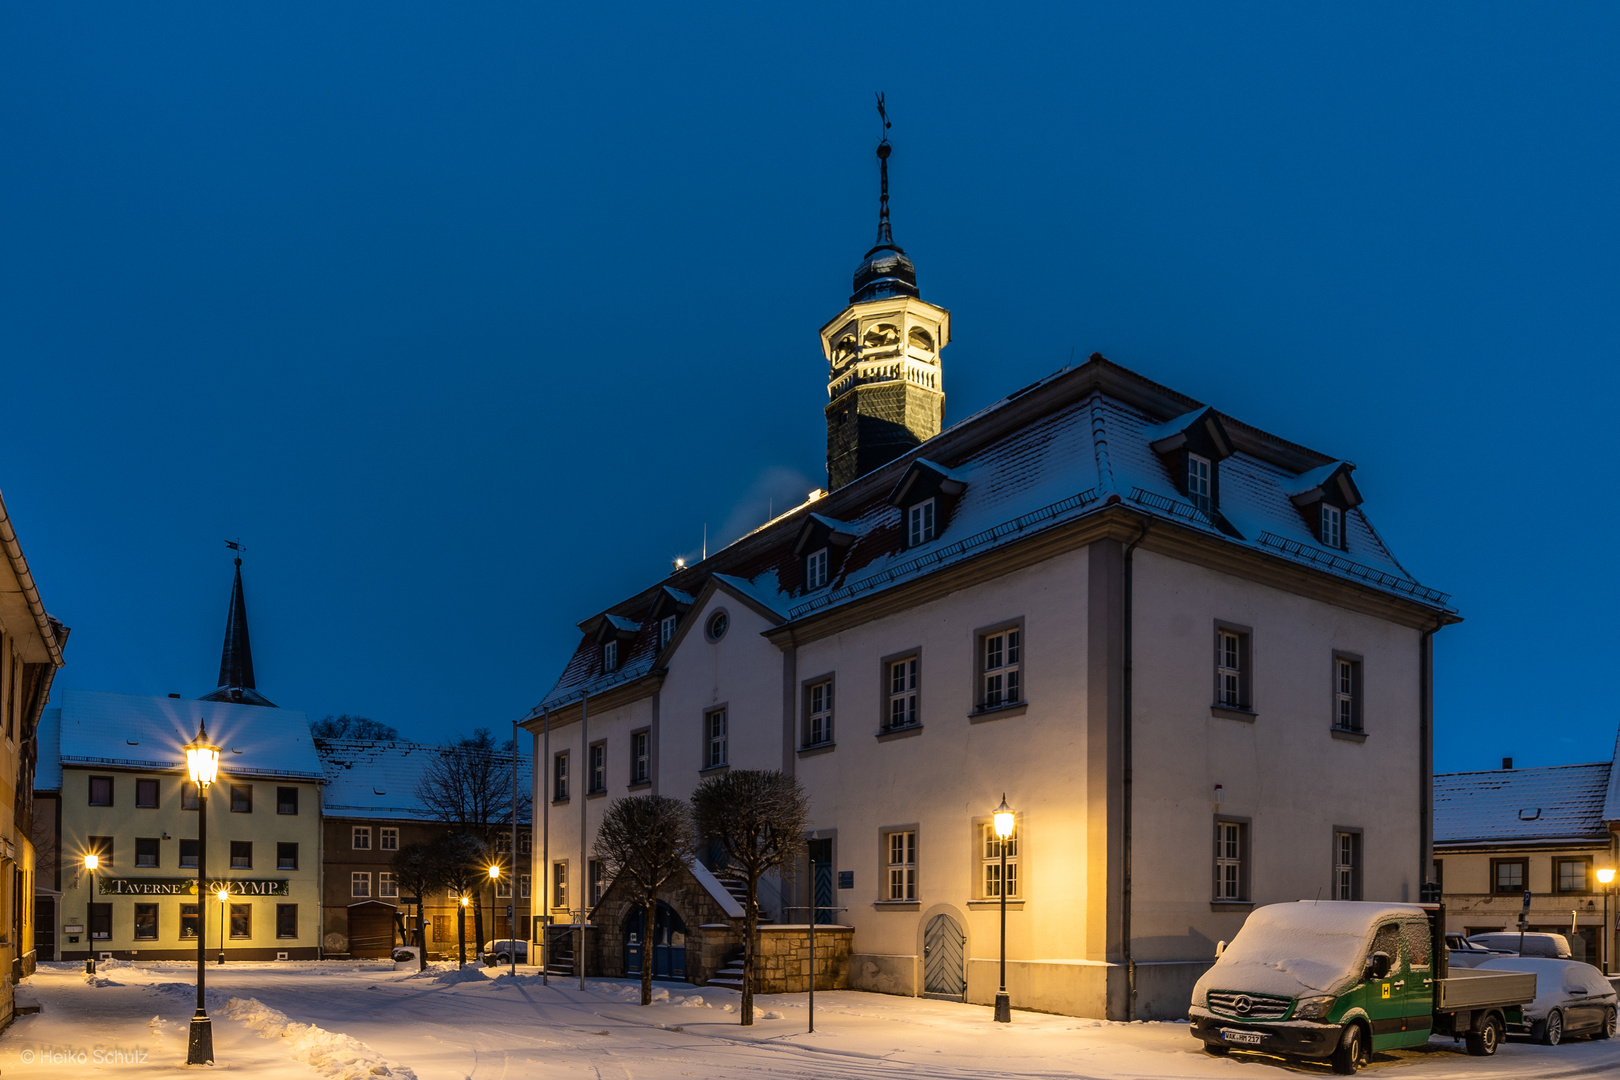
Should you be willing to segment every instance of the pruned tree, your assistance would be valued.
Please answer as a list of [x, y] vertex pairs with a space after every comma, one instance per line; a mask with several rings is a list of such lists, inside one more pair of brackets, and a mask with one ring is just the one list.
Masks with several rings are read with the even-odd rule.
[[514, 805], [520, 822], [528, 818], [533, 801], [521, 766], [514, 800], [513, 756], [515, 751], [511, 740], [498, 746], [487, 728], [479, 728], [471, 735], [439, 748], [422, 772], [415, 794], [429, 816], [479, 839], [489, 849], [494, 851], [496, 834], [511, 828]]
[[611, 804], [602, 818], [593, 847], [593, 853], [602, 863], [608, 881], [623, 881], [633, 901], [641, 907], [643, 915], [643, 939], [641, 953], [641, 1005], [651, 1004], [653, 963], [652, 948], [659, 892], [691, 859], [695, 843], [690, 810], [684, 802], [663, 796], [651, 795], [618, 798]]
[[366, 717], [347, 714], [328, 715], [319, 720], [310, 722], [311, 735], [316, 738], [367, 741], [383, 741], [399, 739], [399, 734], [395, 728]]
[[443, 864], [440, 851], [435, 845], [412, 843], [400, 848], [392, 858], [392, 867], [397, 882], [404, 895], [417, 897], [418, 913], [416, 936], [419, 953], [419, 970], [425, 970], [425, 937], [422, 907], [428, 894], [446, 886], [446, 868]]
[[732, 770], [699, 783], [691, 798], [697, 833], [720, 844], [733, 871], [742, 877], [746, 886], [744, 960], [741, 1018], [742, 1025], [753, 1024], [754, 963], [758, 922], [758, 889], [760, 880], [769, 872], [793, 865], [805, 853], [809, 811], [808, 799], [797, 779], [777, 770]]
[[[478, 891], [487, 879], [485, 867], [488, 860], [488, 850], [485, 844], [477, 838], [465, 832], [446, 832], [431, 844], [433, 858], [440, 868], [443, 886], [459, 897], [464, 896], [471, 898], [475, 927], [475, 954], [482, 948], [483, 936], [482, 906], [478, 898]], [[458, 937], [464, 943], [466, 907], [457, 903]]]

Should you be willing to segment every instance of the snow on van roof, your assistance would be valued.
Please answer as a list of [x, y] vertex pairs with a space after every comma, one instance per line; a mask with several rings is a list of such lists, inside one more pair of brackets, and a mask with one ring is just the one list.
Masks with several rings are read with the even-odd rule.
[[1192, 999], [1197, 1003], [1209, 989], [1225, 989], [1293, 997], [1315, 993], [1335, 993], [1359, 976], [1374, 931], [1384, 920], [1427, 916], [1418, 905], [1371, 902], [1305, 901], [1261, 907], [1254, 910], [1214, 966], [1199, 979]]

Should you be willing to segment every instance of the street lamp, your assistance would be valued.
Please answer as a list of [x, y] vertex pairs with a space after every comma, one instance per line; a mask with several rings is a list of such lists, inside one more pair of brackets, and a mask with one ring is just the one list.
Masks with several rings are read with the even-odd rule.
[[222, 887], [217, 891], [216, 895], [221, 904], [220, 952], [218, 958], [218, 964], [222, 966], [225, 961], [225, 939], [227, 918], [226, 905], [229, 894], [226, 888]]
[[220, 749], [208, 741], [204, 722], [200, 722], [198, 734], [192, 742], [185, 745], [188, 773], [198, 792], [198, 842], [197, 895], [198, 899], [197, 992], [196, 1011], [191, 1021], [188, 1041], [187, 1064], [212, 1063], [214, 1059], [210, 1021], [205, 1008], [205, 936], [206, 808], [207, 789], [217, 777]]
[[466, 910], [469, 905], [469, 898], [463, 894], [459, 899], [458, 919], [459, 963], [460, 968], [465, 968], [465, 944]]
[[[488, 868], [488, 876], [490, 880], [491, 896], [491, 919], [492, 946], [498, 935], [496, 931], [496, 922], [498, 918], [498, 905], [497, 886], [501, 871], [499, 863], [492, 863]], [[482, 957], [482, 943], [480, 942], [478, 946]]]
[[[99, 864], [99, 854], [92, 852], [83, 856], [83, 864], [89, 874], [89, 898], [86, 909], [88, 915], [95, 896], [95, 872]], [[87, 925], [90, 932], [89, 937], [90, 947], [86, 969], [87, 974], [95, 975], [95, 953], [94, 926], [87, 917]]]
[[1613, 867], [1604, 867], [1596, 870], [1596, 878], [1603, 887], [1604, 905], [1603, 953], [1602, 958], [1605, 972], [1612, 970], [1614, 966], [1612, 956], [1615, 934], [1610, 922], [1610, 897], [1613, 893], [1616, 871]]
[[997, 838], [1000, 858], [1000, 874], [998, 882], [998, 890], [1000, 897], [1000, 970], [999, 987], [995, 1001], [994, 1018], [996, 1022], [1010, 1023], [1010, 1000], [1006, 985], [1006, 921], [1007, 881], [1007, 844], [1015, 829], [1015, 815], [1006, 803], [1005, 794], [993, 817], [994, 832]]

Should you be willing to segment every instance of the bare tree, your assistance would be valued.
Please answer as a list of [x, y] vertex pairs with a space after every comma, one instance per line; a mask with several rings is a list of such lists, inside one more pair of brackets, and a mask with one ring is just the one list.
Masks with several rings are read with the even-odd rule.
[[641, 1005], [651, 1004], [656, 908], [661, 888], [691, 860], [694, 844], [690, 810], [685, 803], [660, 795], [624, 797], [614, 801], [605, 812], [593, 845], [593, 855], [602, 861], [608, 881], [624, 881], [633, 900], [641, 907], [643, 915], [643, 938], [641, 950]]
[[[432, 843], [432, 855], [441, 872], [444, 885], [458, 897], [470, 897], [474, 916], [475, 955], [481, 955], [483, 936], [482, 906], [479, 900], [479, 890], [488, 879], [486, 869], [489, 852], [487, 846], [477, 838], [464, 832], [447, 832]], [[466, 906], [457, 902], [458, 938], [464, 945]]]
[[797, 779], [778, 770], [732, 770], [701, 782], [691, 797], [695, 822], [699, 835], [720, 842], [731, 868], [743, 877], [746, 887], [744, 961], [741, 1018], [742, 1025], [753, 1024], [754, 963], [758, 920], [758, 885], [765, 873], [792, 865], [805, 852], [809, 809], [807, 797]]
[[[513, 772], [513, 743], [497, 745], [487, 728], [478, 728], [472, 735], [437, 749], [437, 754], [422, 771], [416, 790], [417, 798], [429, 815], [457, 829], [469, 833], [493, 852], [496, 835], [511, 828], [514, 805]], [[521, 761], [515, 803], [519, 822], [527, 820], [533, 803]]]
[[400, 848], [393, 857], [392, 864], [397, 883], [405, 896], [414, 896], [418, 903], [416, 942], [419, 952], [419, 970], [425, 970], [425, 939], [422, 910], [424, 902], [429, 893], [445, 886], [447, 882], [446, 868], [443, 863], [440, 849], [435, 845], [412, 843]]
[[399, 739], [397, 729], [367, 717], [347, 714], [330, 715], [310, 723], [312, 737], [326, 739], [342, 739], [362, 741], [385, 741]]

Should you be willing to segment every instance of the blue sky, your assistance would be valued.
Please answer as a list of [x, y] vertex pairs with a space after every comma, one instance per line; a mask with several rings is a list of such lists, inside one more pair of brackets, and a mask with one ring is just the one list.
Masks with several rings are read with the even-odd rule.
[[259, 687], [276, 702], [313, 713], [364, 712], [421, 739], [511, 722], [547, 690], [576, 639], [573, 624], [666, 572], [670, 558], [734, 536], [824, 480], [824, 371], [815, 331], [840, 308], [875, 225], [874, 90], [885, 90], [894, 119], [894, 234], [917, 262], [924, 297], [952, 308], [954, 342], [944, 354], [948, 423], [1093, 350], [1291, 440], [1355, 461], [1368, 513], [1415, 576], [1454, 595], [1468, 621], [1437, 636], [1440, 769], [1600, 760], [1614, 747], [1615, 467], [1604, 415], [1617, 395], [1617, 15], [1605, 7], [1209, 5], [739, 7], [451, 5], [103, 6], [14, 3], [0, 13], [0, 369], [8, 405], [0, 483], [50, 610], [74, 629], [59, 686], [198, 696], [213, 687], [231, 572], [223, 537], [242, 537]]

